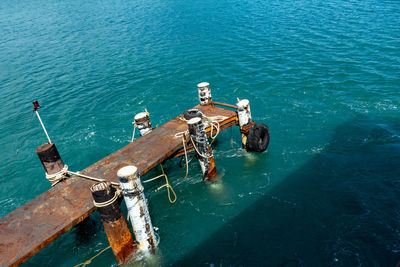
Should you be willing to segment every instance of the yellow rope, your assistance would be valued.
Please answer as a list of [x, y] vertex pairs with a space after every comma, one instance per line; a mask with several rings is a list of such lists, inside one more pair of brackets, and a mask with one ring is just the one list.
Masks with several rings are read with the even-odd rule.
[[187, 153], [185, 141], [184, 137], [182, 135], [182, 142], [184, 149], [185, 155], [186, 169], [186, 173], [184, 179], [186, 179], [188, 175], [188, 165], [189, 161], [188, 163]]
[[179, 138], [177, 137], [181, 137], [184, 150], [185, 156], [186, 173], [184, 179], [186, 179], [188, 175], [188, 163], [189, 163], [188, 159], [186, 146], [185, 141], [185, 137], [184, 139], [185, 134], [189, 131], [183, 131], [185, 132], [180, 132], [174, 135], [176, 136], [173, 137]]
[[242, 152], [237, 150], [237, 149], [234, 148], [233, 143], [233, 139], [232, 126], [230, 129], [230, 136], [231, 134], [230, 140], [231, 146], [233, 150], [237, 153], [242, 155], [245, 156], [245, 153]]
[[[171, 186], [170, 186], [167, 175], [165, 174], [163, 166], [160, 163], [160, 166], [161, 168], [166, 181], [166, 184], [163, 185], [156, 189], [156, 191], [157, 191], [163, 188], [164, 187], [166, 187], [167, 188], [168, 196], [170, 202], [172, 205], [175, 201], [176, 203], [177, 198], [176, 194]], [[171, 200], [170, 190], [172, 192], [174, 196], [174, 200]]]
[[[211, 143], [209, 144], [211, 145], [213, 143], [220, 132], [220, 125], [218, 121], [211, 121], [210, 124], [211, 124], [211, 128], [210, 137], [213, 139]], [[216, 133], [214, 137], [213, 135], [213, 127], [215, 127], [217, 132]], [[216, 126], [214, 125], [217, 124]]]
[[132, 136], [131, 141], [132, 143], [134, 141], [135, 133], [137, 126], [135, 122], [132, 122], [132, 123], [134, 127]]
[[[165, 184], [157, 188], [155, 191], [158, 191], [163, 188], [166, 187], [167, 189], [168, 198], [171, 204], [172, 204], [177, 201], [177, 196], [171, 185], [169, 183], [168, 178], [166, 174], [162, 165], [160, 163], [161, 171], [162, 169], [162, 174], [144, 181], [141, 183], [146, 183], [152, 181], [153, 181], [159, 178], [164, 177], [166, 182]], [[171, 199], [171, 191], [174, 196], [174, 200]]]
[[74, 266], [75, 267], [84, 266], [82, 267], [89, 265], [92, 261], [93, 260], [105, 251], [109, 249], [110, 248], [112, 247], [110, 246], [109, 246], [105, 248], [93, 257], [88, 260], [86, 260], [86, 261]]
[[193, 137], [190, 137], [192, 144], [195, 150], [198, 154], [200, 156], [204, 158], [209, 159], [213, 157], [213, 154], [212, 154], [209, 156], [201, 154], [198, 150], [192, 138]]

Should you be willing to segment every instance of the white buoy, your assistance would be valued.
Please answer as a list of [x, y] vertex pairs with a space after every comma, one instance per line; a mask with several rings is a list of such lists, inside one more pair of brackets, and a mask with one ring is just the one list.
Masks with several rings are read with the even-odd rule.
[[198, 94], [200, 103], [200, 105], [209, 105], [212, 99], [210, 86], [208, 82], [202, 82], [197, 85], [198, 90]]
[[137, 114], [136, 114], [134, 118], [134, 121], [139, 131], [141, 136], [143, 136], [147, 134], [153, 130], [151, 122], [149, 118], [149, 113], [147, 112], [142, 112]]
[[237, 104], [238, 110], [239, 125], [241, 133], [242, 139], [242, 144], [243, 148], [246, 148], [247, 141], [247, 137], [251, 124], [252, 120], [250, 107], [249, 100], [245, 99], [241, 99], [243, 100], [239, 100]]
[[139, 175], [135, 166], [127, 166], [120, 169], [117, 173], [125, 202], [128, 210], [129, 216], [137, 243], [138, 249], [144, 252], [153, 252], [156, 246], [156, 240], [150, 216], [147, 205], [147, 201], [145, 197]]

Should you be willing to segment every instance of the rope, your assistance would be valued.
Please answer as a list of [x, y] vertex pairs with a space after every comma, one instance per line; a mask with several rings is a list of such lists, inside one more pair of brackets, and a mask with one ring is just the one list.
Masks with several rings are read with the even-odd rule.
[[185, 141], [185, 137], [184, 139], [185, 134], [189, 131], [183, 131], [185, 132], [180, 132], [174, 135], [176, 136], [173, 136], [177, 138], [180, 137], [182, 138], [183, 149], [184, 148], [185, 157], [186, 173], [184, 179], [186, 179], [188, 175], [188, 166], [189, 162], [188, 159], [186, 146]]
[[213, 157], [213, 154], [212, 154], [209, 156], [201, 154], [198, 150], [192, 138], [193, 137], [190, 137], [192, 144], [195, 150], [198, 154], [200, 156], [204, 158], [209, 159]]
[[[211, 121], [211, 128], [210, 137], [213, 139], [210, 145], [214, 142], [217, 136], [219, 135], [220, 131], [220, 125], [218, 121]], [[217, 128], [216, 129], [217, 132], [216, 133], [214, 137], [213, 135], [213, 127]], [[216, 126], [215, 126], [215, 122], [218, 125]]]
[[[46, 177], [52, 184], [52, 186], [54, 186], [58, 183], [64, 179], [69, 178], [68, 176], [67, 178], [67, 174], [76, 176], [80, 178], [83, 178], [98, 182], [109, 182], [105, 179], [97, 178], [82, 174], [79, 172], [73, 172], [68, 170], [68, 165], [64, 165], [63, 169], [60, 171], [56, 173], [51, 175], [46, 173]], [[114, 182], [110, 182], [111, 184], [115, 186], [119, 186], [119, 183]]]
[[[78, 172], [67, 171], [68, 174], [87, 179], [99, 182], [108, 182], [107, 180], [99, 178], [92, 177], [87, 175], [82, 174]], [[119, 183], [114, 182], [110, 182], [111, 184], [115, 186], [119, 186]]]
[[75, 267], [83, 266], [83, 267], [90, 264], [92, 261], [93, 260], [105, 251], [109, 249], [110, 248], [112, 247], [110, 246], [109, 246], [105, 248], [93, 257], [88, 260], [85, 261], [79, 264], [74, 266]]
[[242, 155], [243, 156], [247, 155], [246, 154], [242, 152], [237, 150], [237, 149], [234, 148], [233, 143], [233, 137], [232, 126], [230, 129], [230, 136], [231, 134], [230, 140], [231, 146], [233, 150], [237, 153]]
[[[166, 183], [163, 185], [159, 187], [155, 190], [156, 192], [165, 187], [167, 188], [168, 198], [170, 203], [172, 204], [177, 201], [177, 196], [171, 185], [169, 183], [168, 178], [166, 174], [162, 165], [160, 163], [161, 171], [162, 169], [162, 174], [153, 178], [147, 180], [142, 182], [143, 183], [145, 183], [153, 181], [161, 177], [165, 177], [165, 179]], [[174, 196], [174, 200], [171, 199], [171, 191]]]
[[135, 133], [137, 126], [135, 122], [132, 122], [133, 126], [134, 124], [133, 132], [131, 140], [132, 143], [134, 141]]
[[115, 192], [114, 196], [109, 200], [104, 202], [98, 203], [100, 202], [95, 202], [93, 199], [93, 202], [94, 206], [99, 208], [100, 207], [105, 207], [110, 205], [114, 203], [118, 198], [121, 192], [120, 188], [119, 190], [118, 188]]
[[54, 174], [50, 174], [46, 173], [46, 179], [47, 179], [51, 182], [52, 186], [54, 186], [61, 181], [66, 178], [67, 178], [68, 170], [68, 165], [65, 164], [63, 168], [63, 169], [58, 172]]
[[[171, 186], [170, 186], [167, 175], [165, 174], [163, 166], [160, 164], [161, 169], [165, 178], [166, 182], [165, 184], [156, 189], [156, 191], [158, 191], [163, 188], [166, 187], [167, 189], [168, 197], [171, 204], [173, 204], [177, 199], [176, 193], [175, 192]], [[171, 190], [174, 196], [174, 200], [173, 201], [171, 200], [170, 192]]]

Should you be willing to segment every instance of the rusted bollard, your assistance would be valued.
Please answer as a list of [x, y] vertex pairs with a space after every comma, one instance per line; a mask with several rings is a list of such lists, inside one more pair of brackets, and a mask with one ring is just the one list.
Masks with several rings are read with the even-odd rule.
[[216, 169], [215, 162], [210, 144], [209, 144], [207, 136], [205, 130], [204, 125], [200, 117], [196, 117], [188, 120], [189, 133], [191, 137], [192, 142], [199, 156], [199, 161], [203, 175], [204, 179], [213, 179], [218, 173]]
[[200, 105], [206, 105], [210, 104], [212, 99], [210, 86], [208, 82], [202, 82], [197, 85], [198, 90], [198, 94], [200, 103]]
[[126, 204], [136, 240], [138, 244], [138, 249], [145, 252], [149, 251], [154, 252], [156, 245], [156, 239], [147, 205], [147, 201], [143, 191], [144, 189], [141, 183], [139, 175], [135, 166], [127, 166], [120, 169], [117, 173], [122, 191], [123, 196]]
[[142, 112], [137, 114], [136, 114], [134, 118], [134, 122], [136, 125], [139, 131], [141, 136], [143, 136], [147, 134], [153, 130], [151, 122], [149, 118], [149, 113], [147, 112]]
[[46, 174], [46, 178], [54, 185], [62, 179], [65, 175], [68, 167], [64, 164], [56, 147], [54, 143], [46, 143], [36, 148], [36, 152], [45, 170]]
[[247, 141], [247, 137], [250, 129], [252, 125], [252, 119], [251, 114], [249, 101], [246, 99], [242, 99], [244, 100], [240, 100], [237, 104], [238, 110], [239, 125], [242, 139], [242, 146], [245, 150], [246, 149]]
[[117, 192], [116, 189], [106, 182], [100, 182], [92, 186], [91, 190], [95, 205], [100, 215], [109, 242], [118, 263], [126, 263], [137, 249], [128, 226], [120, 209]]

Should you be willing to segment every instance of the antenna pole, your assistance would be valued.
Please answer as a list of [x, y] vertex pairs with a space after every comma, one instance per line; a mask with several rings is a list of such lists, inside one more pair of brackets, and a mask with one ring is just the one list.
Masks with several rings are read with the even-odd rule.
[[37, 109], [41, 107], [40, 106], [38, 102], [39, 101], [35, 101], [33, 102], [34, 108], [34, 110], [38, 118], [40, 123], [47, 138], [49, 143], [52, 143], [50, 138], [43, 123], [39, 114], [37, 110]]

